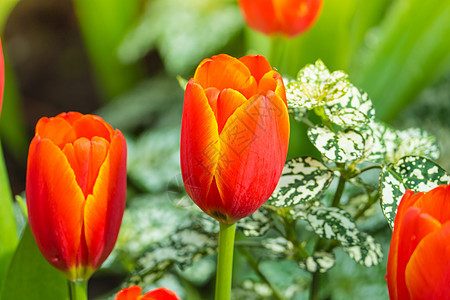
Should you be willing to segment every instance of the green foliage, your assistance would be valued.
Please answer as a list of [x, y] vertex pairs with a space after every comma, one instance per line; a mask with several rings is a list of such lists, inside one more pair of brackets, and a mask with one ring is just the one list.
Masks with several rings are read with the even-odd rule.
[[67, 280], [60, 272], [55, 269], [44, 259], [37, 246], [29, 226], [27, 226], [25, 230], [9, 267], [5, 283], [0, 296], [1, 299], [35, 299], [64, 300], [69, 300]]
[[203, 0], [184, 1], [180, 0], [157, 0], [148, 2], [143, 14], [137, 23], [130, 31], [125, 38], [119, 49], [119, 58], [125, 63], [135, 62], [143, 57], [153, 48], [157, 47], [168, 71], [173, 74], [186, 74], [204, 58], [209, 56], [225, 46], [236, 33], [242, 28], [243, 24], [238, 7], [232, 1], [226, 0], [213, 1]]
[[7, 172], [3, 156], [2, 148], [0, 143], [0, 220], [0, 293], [5, 280], [8, 268], [18, 242], [16, 227], [13, 211], [13, 201], [10, 189], [9, 181], [7, 176]]
[[74, 5], [80, 25], [81, 31], [97, 77], [102, 92], [105, 99], [109, 100], [117, 96], [131, 88], [140, 76], [140, 70], [138, 65], [125, 65], [118, 59], [117, 50], [125, 35], [128, 29], [133, 23], [138, 14], [140, 6], [140, 1], [119, 1], [97, 0], [86, 1], [84, 0], [75, 0]]
[[409, 189], [418, 192], [425, 192], [439, 185], [450, 183], [450, 177], [444, 169], [431, 160], [418, 156], [405, 156], [396, 163], [385, 166], [380, 175], [380, 192], [382, 209], [392, 229], [398, 205], [404, 193]]

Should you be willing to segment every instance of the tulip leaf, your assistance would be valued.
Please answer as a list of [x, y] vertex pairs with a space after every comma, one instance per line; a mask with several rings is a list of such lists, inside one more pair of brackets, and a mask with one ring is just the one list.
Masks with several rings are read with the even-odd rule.
[[277, 187], [267, 204], [277, 207], [289, 207], [308, 202], [316, 198], [320, 197], [330, 184], [333, 178], [333, 172], [330, 170], [318, 160], [311, 157], [299, 157], [287, 161], [283, 169], [281, 177]]
[[33, 299], [62, 300], [69, 299], [68, 291], [67, 280], [60, 272], [55, 269], [44, 259], [37, 246], [29, 226], [27, 226], [24, 231], [9, 268], [3, 290], [0, 296], [1, 299]]
[[354, 221], [347, 211], [334, 207], [328, 207], [320, 206], [318, 207], [310, 207], [307, 212], [307, 220], [316, 234], [318, 234], [321, 238], [337, 240], [348, 254], [353, 259], [358, 263], [365, 266], [372, 266], [381, 262], [382, 254], [380, 245], [373, 240], [373, 238], [358, 230]]
[[256, 211], [251, 215], [238, 221], [237, 228], [243, 231], [244, 235], [254, 237], [263, 236], [273, 225], [273, 220], [270, 216], [270, 212], [262, 207]]
[[303, 261], [302, 260], [299, 264], [300, 268], [304, 269], [309, 272], [313, 273], [317, 272], [321, 273], [325, 273], [335, 265], [336, 261], [335, 255], [332, 253], [320, 251], [316, 251], [312, 256], [308, 257]]
[[148, 284], [157, 280], [163, 276], [166, 271], [176, 264], [182, 268], [190, 265], [204, 257], [212, 254], [217, 251], [217, 240], [218, 224], [215, 220], [201, 216], [197, 216], [194, 223], [183, 227], [169, 237], [166, 241], [153, 245], [137, 262], [137, 272], [132, 274], [127, 284]]
[[391, 164], [384, 167], [380, 175], [380, 184], [381, 206], [384, 214], [391, 228], [393, 228], [398, 205], [407, 188], [416, 192], [426, 192], [442, 184], [450, 184], [450, 176], [443, 168], [431, 160], [424, 157], [414, 156], [407, 156], [402, 158], [395, 164]]
[[359, 132], [352, 130], [340, 131], [336, 133], [324, 126], [319, 126], [308, 129], [308, 137], [315, 147], [327, 158], [338, 163], [342, 163], [356, 160], [364, 155], [365, 140]]

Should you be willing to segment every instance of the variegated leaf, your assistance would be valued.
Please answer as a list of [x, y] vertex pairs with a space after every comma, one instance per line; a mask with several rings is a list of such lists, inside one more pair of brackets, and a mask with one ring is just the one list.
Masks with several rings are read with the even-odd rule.
[[358, 245], [346, 246], [343, 247], [344, 251], [346, 251], [350, 257], [358, 263], [364, 266], [369, 267], [377, 265], [381, 262], [383, 256], [380, 244], [376, 243], [373, 237], [364, 233], [365, 232], [359, 232], [359, 239], [360, 241]]
[[311, 256], [300, 262], [299, 263], [300, 268], [312, 273], [318, 272], [323, 273], [327, 272], [330, 269], [335, 265], [336, 261], [335, 255], [332, 253], [320, 251], [317, 251]]
[[249, 236], [256, 237], [264, 235], [273, 225], [273, 220], [270, 216], [270, 212], [262, 207], [256, 211], [251, 215], [238, 221], [237, 228], [243, 231], [244, 235]]
[[335, 133], [328, 128], [323, 126], [311, 128], [308, 131], [308, 136], [310, 140], [319, 151], [327, 158], [338, 163], [342, 163], [355, 160], [361, 157], [364, 153], [365, 141], [361, 134], [353, 130], [341, 131]]
[[394, 152], [388, 152], [387, 155], [386, 160], [390, 162], [395, 163], [405, 156], [421, 156], [429, 158], [433, 160], [437, 160], [440, 155], [440, 151], [438, 147], [436, 138], [424, 130], [419, 128], [410, 128], [405, 130], [397, 131], [398, 139], [398, 145]]
[[287, 240], [283, 237], [279, 237], [275, 238], [270, 238], [262, 240], [261, 243], [263, 247], [271, 251], [276, 257], [281, 258], [291, 258], [294, 254], [294, 247], [293, 243]]
[[398, 136], [395, 130], [388, 125], [384, 123], [379, 121], [372, 120], [361, 132], [366, 141], [364, 153], [364, 159], [368, 161], [377, 162], [384, 162], [387, 155], [387, 153], [394, 153], [398, 146], [399, 140]]
[[311, 207], [308, 211], [307, 220], [316, 234], [325, 239], [334, 239], [340, 242], [344, 249], [356, 262], [367, 266], [371, 266], [379, 263], [382, 257], [381, 246], [373, 240], [373, 238], [364, 233], [360, 232], [357, 228], [355, 223], [349, 213], [344, 210], [334, 207], [322, 207]]
[[285, 165], [278, 185], [267, 204], [277, 207], [288, 207], [297, 205], [301, 203], [305, 203], [319, 197], [329, 186], [333, 178], [333, 172], [331, 171], [319, 161], [311, 157], [299, 157], [288, 161]]
[[355, 87], [351, 86], [346, 94], [337, 99], [327, 102], [324, 108], [324, 112], [328, 119], [335, 124], [344, 128], [359, 128], [369, 123], [370, 120], [373, 119], [375, 112], [371, 101], [366, 93], [359, 90]]
[[175, 234], [171, 235], [167, 241], [152, 246], [137, 262], [136, 266], [137, 272], [131, 275], [129, 280], [129, 284], [138, 284], [140, 285], [149, 284], [159, 279], [174, 263], [183, 268], [206, 256], [210, 255], [216, 252], [217, 248], [217, 225], [213, 225], [218, 222], [203, 220], [200, 223], [196, 222], [186, 227], [180, 229]]
[[407, 156], [402, 158], [395, 164], [391, 164], [384, 167], [380, 175], [380, 186], [381, 204], [383, 212], [391, 228], [393, 228], [397, 208], [404, 193], [408, 189], [418, 192], [425, 192], [442, 184], [449, 184], [450, 177], [444, 169], [434, 162], [426, 158], [417, 156]]
[[319, 60], [313, 65], [308, 65], [299, 71], [297, 81], [294, 81], [287, 84], [286, 89], [286, 94], [288, 102], [288, 107], [293, 108], [305, 108], [310, 110], [316, 107], [324, 105], [327, 102], [341, 97], [346, 94], [351, 85], [348, 80], [346, 74], [340, 71], [336, 71], [332, 73], [328, 70], [321, 60]]

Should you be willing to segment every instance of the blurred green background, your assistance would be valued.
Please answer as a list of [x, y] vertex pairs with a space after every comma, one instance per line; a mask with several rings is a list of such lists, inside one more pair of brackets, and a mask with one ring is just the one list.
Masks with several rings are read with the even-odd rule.
[[[442, 152], [440, 162], [446, 170], [450, 169], [450, 18], [450, 1], [434, 0], [325, 0], [322, 13], [317, 22], [308, 32], [292, 40], [279, 39], [275, 49], [271, 39], [246, 27], [236, 2], [231, 0], [152, 0], [146, 1], [88, 0], [1, 0], [0, 5], [0, 27], [6, 63], [6, 89], [0, 125], [0, 133], [13, 194], [24, 192], [27, 149], [39, 118], [69, 111], [98, 114], [126, 134], [129, 150], [129, 179], [128, 206], [117, 250], [103, 270], [97, 273], [89, 285], [93, 299], [106, 295], [120, 284], [152, 243], [163, 240], [186, 215], [169, 207], [167, 203], [184, 196], [179, 166], [179, 141], [183, 94], [175, 76], [190, 77], [201, 60], [214, 54], [225, 53], [238, 57], [251, 53], [261, 53], [267, 55], [272, 65], [284, 75], [294, 77], [300, 68], [321, 58], [331, 70], [341, 69], [348, 73], [353, 83], [368, 92], [374, 103], [378, 117], [399, 127], [422, 127], [438, 137]], [[350, 262], [341, 263], [333, 270], [333, 278], [345, 278], [347, 285], [331, 279], [329, 288], [335, 289], [335, 299], [348, 299], [371, 292], [377, 300], [386, 297], [384, 281], [385, 266], [368, 271]], [[163, 276], [163, 284], [175, 287], [187, 299], [200, 299], [208, 297], [215, 264], [208, 258], [199, 262], [197, 278], [174, 268], [171, 276]], [[311, 153], [312, 147], [304, 137], [304, 128], [294, 123], [289, 156]], [[288, 266], [266, 266], [273, 276], [293, 276], [301, 282], [306, 275]], [[381, 226], [378, 233], [387, 246], [389, 238], [385, 227]], [[24, 227], [17, 216], [19, 230]]]

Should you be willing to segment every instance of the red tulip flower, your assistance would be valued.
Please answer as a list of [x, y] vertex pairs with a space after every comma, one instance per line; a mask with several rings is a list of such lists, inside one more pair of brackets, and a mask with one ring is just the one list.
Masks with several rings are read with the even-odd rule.
[[3, 56], [1, 40], [0, 41], [0, 115], [1, 113], [2, 103], [4, 88], [5, 73], [4, 66], [4, 60]]
[[268, 35], [277, 34], [282, 34], [291, 37], [293, 37], [307, 30], [314, 23], [320, 12], [324, 0], [239, 0], [241, 11], [248, 26], [255, 30]]
[[138, 286], [131, 286], [123, 289], [116, 295], [115, 300], [180, 300], [174, 292], [165, 288], [159, 288], [151, 291], [143, 295], [142, 295], [142, 288]]
[[40, 119], [36, 127], [36, 133], [31, 143], [28, 158], [26, 196], [30, 226], [40, 251], [51, 265], [64, 273], [69, 280], [78, 280], [87, 279], [107, 258], [115, 245], [125, 207], [126, 193], [126, 160], [127, 152], [125, 138], [119, 130], [115, 130], [101, 118], [97, 116], [72, 112], [59, 114], [57, 117]]
[[205, 212], [221, 222], [231, 224], [253, 213], [270, 197], [280, 178], [287, 154], [289, 135], [289, 123], [284, 85], [281, 76], [272, 69], [265, 57], [258, 55], [247, 56], [237, 59], [223, 54], [201, 61], [192, 79], [188, 82], [185, 94], [181, 133], [181, 167], [185, 187], [192, 200]]
[[401, 200], [395, 220], [393, 233], [389, 253], [386, 279], [389, 291], [390, 299], [395, 300], [424, 299], [448, 299], [450, 291], [450, 186], [443, 185], [425, 193], [415, 193], [408, 190]]

